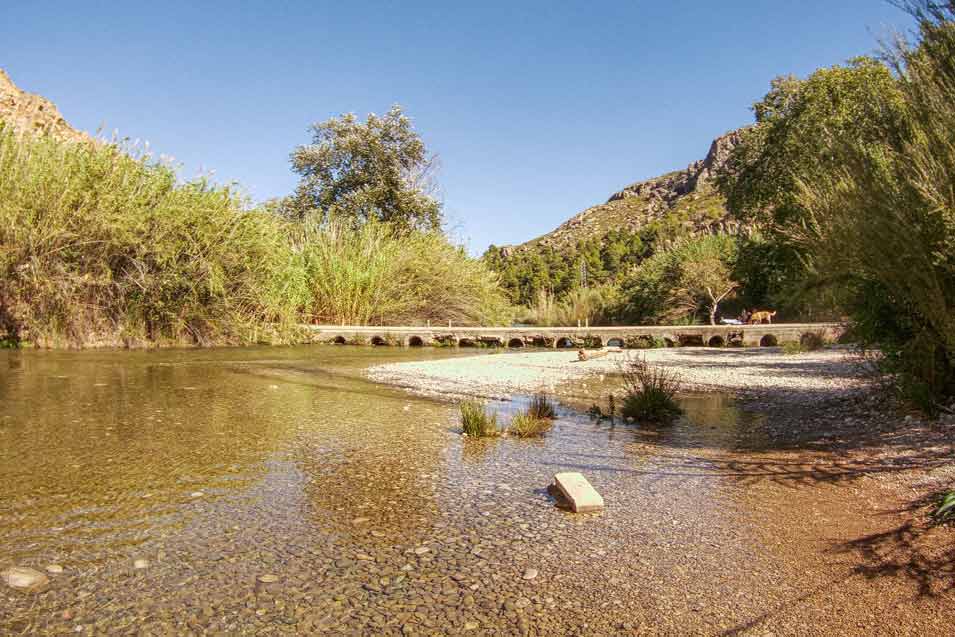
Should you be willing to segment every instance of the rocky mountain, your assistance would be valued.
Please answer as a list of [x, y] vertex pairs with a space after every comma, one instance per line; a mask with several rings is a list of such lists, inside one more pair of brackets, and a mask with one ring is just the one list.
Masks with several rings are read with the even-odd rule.
[[505, 257], [544, 248], [551, 248], [563, 252], [573, 249], [579, 241], [602, 237], [613, 229], [636, 232], [654, 224], [665, 233], [677, 234], [717, 227], [731, 227], [736, 224], [728, 219], [723, 199], [716, 190], [714, 180], [717, 170], [726, 162], [730, 152], [740, 139], [740, 130], [735, 130], [717, 138], [712, 142], [705, 158], [692, 163], [687, 168], [644, 181], [632, 184], [611, 195], [606, 202], [582, 211], [547, 234], [517, 246], [505, 246], [500, 249]]
[[17, 134], [38, 133], [46, 133], [63, 140], [74, 141], [87, 141], [91, 139], [88, 135], [71, 127], [66, 121], [53, 103], [41, 96], [25, 92], [16, 86], [4, 70], [0, 67], [0, 121], [11, 127]]

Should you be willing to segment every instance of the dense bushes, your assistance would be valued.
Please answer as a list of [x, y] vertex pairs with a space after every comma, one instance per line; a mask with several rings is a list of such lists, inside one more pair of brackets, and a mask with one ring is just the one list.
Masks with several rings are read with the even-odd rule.
[[150, 341], [229, 342], [247, 341], [290, 326], [305, 301], [305, 290], [281, 220], [265, 214], [245, 211], [239, 198], [230, 188], [214, 188], [202, 181], [178, 185], [173, 170], [127, 154], [126, 149], [103, 144], [65, 143], [48, 138], [19, 139], [0, 125], [0, 328], [13, 338], [24, 335], [41, 345]]
[[620, 300], [619, 289], [615, 286], [607, 284], [596, 287], [588, 288], [578, 287], [567, 292], [559, 299], [553, 294], [545, 290], [539, 290], [536, 302], [528, 308], [520, 308], [517, 318], [522, 323], [545, 326], [601, 325], [610, 323], [618, 310]]
[[212, 186], [204, 181], [179, 183], [173, 169], [132, 153], [130, 148], [102, 143], [67, 143], [44, 137], [20, 139], [0, 125], [0, 340], [15, 342], [24, 337], [42, 346], [165, 343], [244, 343], [258, 340], [283, 341], [294, 336], [298, 322], [397, 323], [430, 320], [495, 324], [507, 319], [507, 306], [490, 271], [438, 232], [396, 231], [392, 226], [373, 221], [361, 226], [313, 216], [293, 220], [264, 210], [250, 210], [233, 188]]
[[801, 182], [798, 201], [809, 212], [806, 224], [791, 229], [791, 235], [805, 252], [815, 280], [839, 288], [853, 321], [853, 332], [863, 343], [882, 349], [884, 370], [896, 376], [902, 393], [933, 414], [945, 398], [955, 395], [955, 190], [955, 65], [955, 2], [910, 4], [921, 25], [921, 42], [916, 46], [900, 45], [892, 58], [903, 106], [900, 110], [891, 102], [875, 105], [895, 114], [885, 125], [887, 130], [878, 143], [846, 137], [836, 146], [840, 167], [814, 180]]
[[311, 307], [308, 313], [313, 322], [351, 325], [372, 323], [413, 324], [430, 320], [438, 322], [452, 321], [457, 324], [498, 324], [507, 320], [509, 308], [499, 290], [494, 275], [479, 261], [469, 258], [462, 249], [449, 243], [444, 236], [436, 232], [396, 235], [388, 225], [372, 222], [357, 227], [336, 220], [321, 222], [309, 217], [304, 221], [299, 242], [311, 298]]

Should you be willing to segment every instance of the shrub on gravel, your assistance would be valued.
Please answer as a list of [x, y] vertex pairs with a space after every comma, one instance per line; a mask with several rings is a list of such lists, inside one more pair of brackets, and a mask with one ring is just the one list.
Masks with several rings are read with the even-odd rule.
[[665, 423], [671, 422], [681, 414], [682, 410], [677, 403], [675, 397], [683, 382], [677, 373], [663, 367], [651, 364], [641, 358], [635, 358], [622, 365], [621, 370], [626, 389], [621, 411], [625, 418], [640, 422]]

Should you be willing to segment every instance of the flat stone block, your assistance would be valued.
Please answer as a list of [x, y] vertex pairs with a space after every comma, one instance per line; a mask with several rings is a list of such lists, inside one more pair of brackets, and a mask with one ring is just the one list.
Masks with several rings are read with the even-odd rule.
[[598, 511], [604, 509], [604, 500], [583, 475], [577, 472], [563, 472], [555, 474], [554, 481], [556, 486], [569, 502], [573, 511], [580, 513]]

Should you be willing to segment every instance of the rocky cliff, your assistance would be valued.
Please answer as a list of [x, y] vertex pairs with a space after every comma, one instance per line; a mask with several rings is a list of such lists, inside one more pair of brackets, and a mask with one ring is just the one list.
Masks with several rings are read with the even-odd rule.
[[705, 158], [692, 163], [685, 169], [629, 185], [610, 196], [607, 202], [589, 208], [579, 213], [549, 233], [518, 246], [507, 246], [501, 249], [505, 255], [530, 251], [538, 248], [551, 247], [559, 251], [570, 250], [581, 240], [601, 237], [611, 230], [639, 231], [652, 224], [677, 233], [683, 230], [691, 232], [722, 226], [735, 226], [734, 222], [728, 218], [723, 199], [716, 190], [714, 180], [717, 171], [726, 161], [732, 149], [740, 140], [740, 130], [735, 130], [717, 138], [712, 142]]
[[76, 141], [86, 141], [91, 139], [88, 135], [71, 127], [66, 121], [53, 103], [41, 96], [25, 92], [16, 86], [4, 70], [0, 67], [0, 121], [9, 126], [18, 134], [46, 133], [63, 140]]

